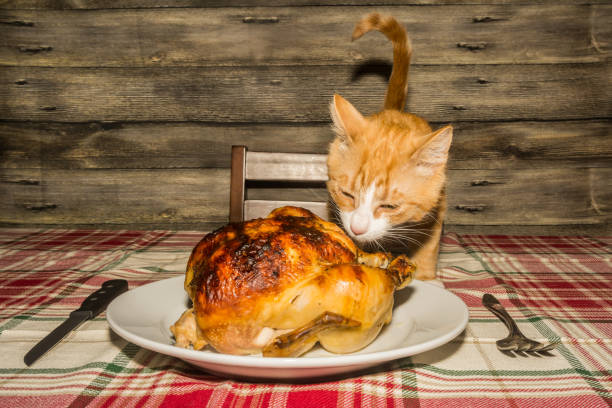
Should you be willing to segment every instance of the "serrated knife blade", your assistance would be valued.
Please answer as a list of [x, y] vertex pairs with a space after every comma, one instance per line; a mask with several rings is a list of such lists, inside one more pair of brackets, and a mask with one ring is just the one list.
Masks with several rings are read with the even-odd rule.
[[71, 312], [69, 318], [52, 331], [34, 346], [24, 357], [24, 362], [28, 367], [32, 364], [57, 344], [70, 332], [74, 330], [84, 322], [93, 318], [103, 311], [114, 298], [128, 290], [128, 284], [126, 280], [119, 279], [105, 281], [100, 288], [88, 296], [83, 302], [78, 309]]

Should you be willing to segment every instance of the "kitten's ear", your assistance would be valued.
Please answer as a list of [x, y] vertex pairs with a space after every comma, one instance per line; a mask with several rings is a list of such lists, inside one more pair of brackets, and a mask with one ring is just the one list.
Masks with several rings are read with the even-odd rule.
[[336, 93], [330, 106], [330, 111], [334, 126], [334, 130], [338, 136], [343, 138], [348, 141], [354, 141], [354, 139], [365, 127], [366, 123], [365, 119], [354, 106], [345, 99]]
[[426, 173], [433, 171], [436, 168], [443, 165], [447, 162], [449, 149], [451, 144], [453, 133], [453, 129], [451, 125], [448, 125], [428, 135], [428, 140], [424, 146], [420, 148], [417, 154], [417, 166]]

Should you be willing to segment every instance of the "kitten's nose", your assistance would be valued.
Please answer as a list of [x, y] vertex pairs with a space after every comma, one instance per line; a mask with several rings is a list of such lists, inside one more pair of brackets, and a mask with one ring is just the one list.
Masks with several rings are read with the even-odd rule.
[[363, 234], [368, 231], [369, 223], [369, 219], [368, 217], [358, 213], [354, 213], [351, 218], [350, 229], [355, 235], [359, 235]]

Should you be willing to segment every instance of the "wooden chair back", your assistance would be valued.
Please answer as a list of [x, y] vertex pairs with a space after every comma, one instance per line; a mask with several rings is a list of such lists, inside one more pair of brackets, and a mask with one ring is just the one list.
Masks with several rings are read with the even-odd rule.
[[290, 205], [306, 208], [324, 219], [329, 219], [327, 202], [267, 200], [248, 200], [247, 189], [250, 181], [261, 182], [280, 183], [284, 182], [299, 183], [325, 182], [328, 178], [326, 160], [328, 156], [324, 154], [282, 153], [260, 152], [249, 151], [245, 146], [232, 146], [231, 159], [230, 202], [229, 222], [236, 222], [266, 216], [275, 208]]

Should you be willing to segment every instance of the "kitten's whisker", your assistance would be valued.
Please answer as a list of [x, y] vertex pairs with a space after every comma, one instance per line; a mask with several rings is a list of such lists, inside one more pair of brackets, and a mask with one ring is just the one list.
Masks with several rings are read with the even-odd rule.
[[420, 248], [424, 245], [423, 244], [419, 242], [410, 240], [406, 240], [405, 238], [397, 238], [392, 241], [397, 242], [402, 246], [408, 249], [413, 248], [415, 247]]
[[426, 236], [431, 238], [433, 235], [428, 231], [426, 231], [418, 229], [414, 229], [406, 227], [402, 228], [398, 227], [392, 227], [388, 232], [389, 234], [393, 234], [397, 235], [402, 234], [409, 234]]
[[423, 219], [424, 221], [426, 218], [430, 218], [434, 223], [439, 224], [441, 223], [441, 219], [437, 216], [439, 215], [429, 212], [431, 213], [427, 213]]
[[424, 242], [420, 239], [410, 235], [413, 233], [418, 233], [427, 238], [431, 238], [432, 235], [423, 231], [407, 230], [399, 231], [392, 229], [388, 231], [386, 236], [391, 239], [402, 241], [402, 240], [410, 242], [420, 247], [424, 245]]
[[426, 224], [431, 223], [438, 224], [442, 221], [441, 220], [438, 216], [431, 213], [429, 213], [425, 215], [421, 221], [422, 223]]
[[427, 231], [429, 230], [425, 228], [416, 228], [412, 226], [394, 226], [393, 228], [392, 226], [389, 230], [401, 232], [409, 232], [416, 231], [420, 232]]
[[429, 225], [433, 223], [435, 224], [439, 223], [439, 219], [437, 217], [431, 216], [429, 216], [433, 218], [431, 219], [426, 219], [424, 218], [418, 221], [414, 222], [409, 222], [396, 226], [399, 228], [403, 227], [406, 228], [412, 228], [421, 226], [425, 225]]
[[[434, 236], [433, 235], [427, 232], [423, 231], [412, 230], [409, 230], [405, 231], [399, 231], [394, 234], [398, 235], [402, 234], [403, 235], [411, 236], [411, 235], [419, 237], [424, 237], [431, 238]], [[416, 240], [416, 237], [412, 237], [415, 238]]]
[[428, 212], [423, 216], [421, 220], [417, 221], [420, 222], [431, 222], [432, 220], [435, 222], [439, 221], [439, 218], [437, 213], [435, 212]]
[[416, 245], [420, 247], [421, 246], [423, 245], [420, 241], [410, 237], [403, 235], [387, 235], [388, 238], [402, 243], [404, 242], [408, 242]]
[[411, 238], [405, 237], [390, 237], [391, 240], [405, 242], [409, 242], [416, 245], [420, 244], [420, 242]]
[[374, 241], [379, 249], [383, 252], [385, 252], [385, 250], [383, 246], [379, 241], [380, 240], [376, 240]]

